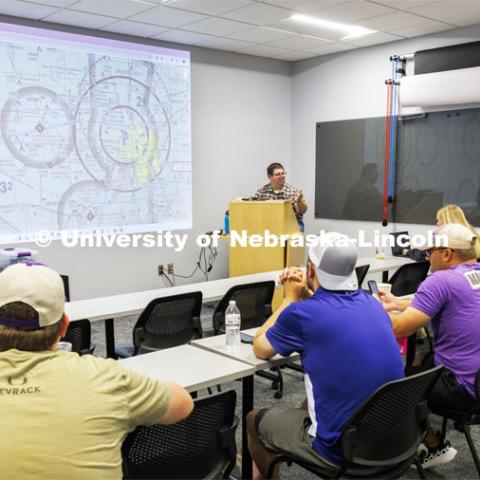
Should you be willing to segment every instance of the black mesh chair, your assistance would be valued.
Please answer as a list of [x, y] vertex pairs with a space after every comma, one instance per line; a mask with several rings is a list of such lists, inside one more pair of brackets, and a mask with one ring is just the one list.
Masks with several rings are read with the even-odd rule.
[[[396, 296], [401, 296], [415, 293], [420, 285], [426, 277], [430, 267], [430, 263], [426, 261], [411, 263], [401, 266], [392, 276], [388, 282], [392, 284], [391, 293]], [[415, 360], [417, 339], [417, 335], [414, 334], [408, 338], [406, 364], [407, 366], [411, 366]], [[430, 351], [433, 351], [433, 342], [428, 333], [427, 327], [425, 330], [430, 347]]]
[[368, 272], [370, 266], [368, 263], [367, 265], [355, 267], [355, 272], [357, 277], [358, 287], [358, 288], [362, 288], [362, 285], [365, 278]]
[[445, 439], [448, 421], [449, 419], [453, 420], [456, 428], [464, 433], [470, 450], [480, 479], [480, 463], [479, 456], [476, 450], [475, 445], [470, 432], [470, 426], [475, 425], [480, 425], [480, 369], [476, 375], [475, 382], [476, 402], [470, 410], [466, 411], [444, 410], [432, 409], [432, 413], [443, 417], [442, 432], [441, 434], [443, 439]]
[[261, 326], [264, 322], [272, 313], [272, 309], [271, 305], [275, 287], [275, 281], [266, 281], [235, 286], [229, 289], [217, 306], [213, 314], [213, 328], [216, 335], [225, 333], [225, 311], [229, 304], [229, 300], [234, 300], [241, 313], [241, 329], [243, 330]]
[[65, 296], [65, 300], [66, 302], [70, 302], [70, 295], [69, 280], [69, 276], [67, 275], [60, 275], [61, 278], [64, 286]]
[[323, 478], [337, 478], [341, 477], [360, 478], [399, 478], [414, 461], [421, 477], [425, 478], [423, 470], [417, 458], [417, 448], [426, 435], [428, 412], [426, 397], [438, 378], [443, 367], [439, 366], [433, 369], [408, 377], [387, 383], [375, 391], [357, 410], [343, 427], [340, 442], [344, 464], [340, 467], [327, 469], [316, 464], [308, 463], [284, 456], [279, 457], [271, 464], [267, 478], [271, 478], [275, 465], [282, 462], [295, 463]]
[[124, 358], [141, 353], [145, 353], [185, 344], [195, 338], [202, 338], [202, 329], [200, 321], [200, 315], [202, 303], [202, 293], [198, 291], [156, 299], [152, 300], [143, 311], [137, 321], [133, 330], [133, 346], [119, 346], [115, 351], [117, 357]]
[[[213, 326], [215, 334], [225, 333], [225, 311], [229, 304], [229, 300], [234, 300], [241, 313], [241, 329], [243, 330], [261, 326], [272, 313], [272, 309], [271, 305], [275, 287], [275, 281], [266, 281], [234, 286], [229, 289], [217, 306], [213, 314]], [[283, 396], [283, 376], [281, 370], [277, 367], [271, 369], [274, 373], [262, 371], [257, 372], [257, 375], [272, 381], [272, 388], [276, 391], [274, 395], [277, 400]]]
[[66, 335], [60, 340], [70, 342], [72, 345], [72, 351], [78, 353], [79, 355], [92, 354], [95, 348], [95, 345], [91, 345], [91, 325], [89, 319], [83, 319], [71, 322], [68, 327]]
[[216, 478], [222, 473], [223, 478], [228, 478], [236, 462], [235, 432], [239, 421], [234, 415], [236, 396], [235, 391], [229, 391], [195, 401], [194, 409], [191, 415], [178, 423], [166, 426], [158, 425], [147, 427], [139, 427], [127, 436], [122, 447], [124, 479], [183, 479]]
[[398, 296], [408, 295], [415, 293], [419, 286], [427, 276], [430, 267], [430, 263], [426, 261], [421, 262], [416, 262], [403, 265], [393, 274], [388, 283], [392, 284], [392, 288], [391, 291], [393, 295]]

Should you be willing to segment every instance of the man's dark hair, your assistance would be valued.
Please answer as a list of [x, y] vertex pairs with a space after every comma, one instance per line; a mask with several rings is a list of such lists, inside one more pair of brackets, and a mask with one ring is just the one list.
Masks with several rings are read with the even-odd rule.
[[275, 169], [280, 169], [284, 170], [284, 168], [282, 164], [275, 162], [276, 163], [271, 163], [267, 168], [267, 174], [268, 176], [272, 176], [274, 172]]
[[[15, 349], [23, 351], [48, 351], [56, 342], [60, 336], [61, 324], [61, 318], [57, 323], [42, 328], [32, 329], [24, 329], [0, 325], [0, 352]], [[12, 302], [0, 307], [0, 317], [20, 319], [38, 319], [38, 313], [30, 306], [22, 302]]]

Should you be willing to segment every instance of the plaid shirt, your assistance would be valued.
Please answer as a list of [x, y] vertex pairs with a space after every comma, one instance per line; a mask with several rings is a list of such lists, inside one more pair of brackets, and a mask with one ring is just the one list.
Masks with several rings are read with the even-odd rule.
[[272, 187], [270, 183], [258, 189], [254, 197], [259, 200], [291, 200], [293, 209], [295, 213], [297, 220], [303, 220], [303, 215], [297, 212], [296, 198], [301, 192], [301, 190], [287, 183], [285, 185], [281, 190], [275, 192]]

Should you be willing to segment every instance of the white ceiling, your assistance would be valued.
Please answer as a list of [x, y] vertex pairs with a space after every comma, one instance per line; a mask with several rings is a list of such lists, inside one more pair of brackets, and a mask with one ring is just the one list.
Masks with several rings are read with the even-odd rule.
[[[291, 61], [427, 34], [480, 23], [480, 0], [0, 0], [0, 13], [15, 16], [168, 41]], [[310, 25], [298, 23], [289, 18], [295, 13], [302, 13], [337, 22], [354, 24], [376, 30], [377, 33], [355, 39], [339, 40], [344, 34]]]

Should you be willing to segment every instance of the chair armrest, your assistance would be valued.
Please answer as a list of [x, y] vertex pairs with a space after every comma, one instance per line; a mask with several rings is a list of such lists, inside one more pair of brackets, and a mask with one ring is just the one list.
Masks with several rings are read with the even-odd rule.
[[358, 434], [356, 426], [352, 425], [344, 431], [342, 435], [342, 454], [344, 458], [347, 462], [353, 462], [354, 453], [354, 449], [358, 442]]
[[93, 353], [95, 349], [96, 345], [91, 345], [90, 348], [86, 349], [81, 349], [79, 353], [81, 356], [84, 355], [89, 354], [93, 354]]

